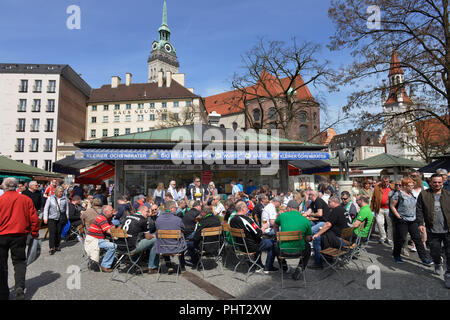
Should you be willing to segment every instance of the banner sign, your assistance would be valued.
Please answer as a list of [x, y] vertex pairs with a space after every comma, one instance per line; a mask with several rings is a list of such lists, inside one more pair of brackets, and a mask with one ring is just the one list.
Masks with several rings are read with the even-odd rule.
[[184, 151], [164, 149], [141, 149], [82, 149], [75, 152], [75, 159], [78, 160], [211, 160], [272, 160], [327, 160], [331, 156], [326, 152], [306, 152], [284, 151], [220, 151], [210, 150], [196, 151], [188, 150]]

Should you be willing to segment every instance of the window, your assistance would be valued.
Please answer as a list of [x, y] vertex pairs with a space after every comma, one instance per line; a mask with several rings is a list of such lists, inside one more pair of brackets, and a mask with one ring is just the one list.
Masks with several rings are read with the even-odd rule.
[[108, 111], [109, 109], [109, 105], [104, 105], [103, 107], [103, 111]]
[[150, 108], [153, 109], [155, 108], [155, 103], [150, 103]]
[[167, 108], [167, 102], [162, 102], [162, 108]]
[[120, 104], [115, 104], [114, 109], [115, 110], [120, 110]]
[[42, 80], [35, 80], [35, 84], [33, 90], [33, 92], [41, 92], [42, 90]]
[[143, 132], [143, 128], [137, 128], [137, 131], [138, 133]]
[[174, 107], [179, 107], [179, 102], [177, 101], [176, 100], [173, 104]]
[[268, 116], [270, 120], [276, 120], [277, 118], [277, 113], [275, 108], [270, 108], [268, 112]]
[[114, 136], [118, 136], [119, 134], [119, 130], [120, 129], [116, 128], [114, 130]]
[[108, 116], [103, 116], [103, 123], [108, 123], [109, 119], [108, 121]]
[[46, 126], [45, 131], [48, 132], [53, 132], [53, 129], [54, 119], [47, 119], [46, 124]]
[[21, 80], [21, 83], [19, 87], [19, 92], [27, 92], [28, 90], [28, 80]]
[[90, 136], [91, 138], [95, 138], [96, 136], [96, 130], [95, 129], [91, 129]]
[[102, 137], [107, 137], [108, 135], [108, 129], [103, 129], [102, 132]]
[[91, 123], [96, 123], [97, 117], [91, 117]]
[[24, 152], [24, 139], [22, 138], [18, 139], [17, 139], [15, 152]]
[[40, 119], [32, 119], [31, 132], [39, 132]]
[[260, 109], [254, 109], [253, 111], [253, 115], [254, 121], [260, 121], [260, 118], [261, 114]]
[[167, 115], [168, 114], [165, 113], [161, 114], [161, 119], [162, 121], [166, 121], [167, 119]]
[[16, 130], [18, 132], [24, 132], [25, 130], [25, 119], [18, 119], [18, 122]]
[[91, 111], [97, 111], [97, 106], [96, 105], [92, 105], [91, 107]]
[[150, 132], [151, 131], [154, 130], [154, 127], [149, 127]]
[[26, 112], [27, 102], [27, 100], [25, 99], [20, 99], [19, 102], [18, 108], [18, 112]]
[[232, 125], [233, 130], [236, 131], [238, 127], [238, 124], [235, 122], [233, 122]]
[[131, 110], [131, 104], [126, 104], [126, 110]]
[[307, 113], [305, 111], [301, 111], [303, 112], [300, 112], [299, 117], [299, 121], [302, 123], [306, 123], [307, 121]]
[[125, 130], [125, 134], [130, 134], [131, 133], [131, 129], [130, 128], [126, 128]]
[[55, 100], [53, 99], [49, 99], [48, 101], [47, 108], [46, 112], [54, 112], [55, 110]]
[[114, 118], [114, 122], [120, 122], [120, 116], [119, 115], [115, 115]]
[[302, 125], [301, 127], [300, 125], [299, 132], [299, 137], [301, 141], [308, 141], [308, 127], [304, 125]]
[[49, 80], [48, 91], [46, 92], [51, 93], [55, 93], [56, 91], [56, 80]]
[[39, 99], [34, 99], [34, 102], [32, 108], [32, 112], [40, 112], [41, 104], [41, 100]]
[[188, 107], [192, 106], [192, 101], [186, 101], [186, 106]]
[[175, 120], [179, 120], [179, 114], [178, 113], [174, 113], [173, 115]]
[[138, 115], [138, 119], [136, 120], [140, 121], [144, 121], [144, 115]]
[[47, 171], [51, 171], [52, 169], [52, 160], [45, 160], [45, 168], [43, 168]]
[[154, 121], [155, 119], [155, 115], [154, 114], [150, 114], [149, 116], [150, 118], [149, 119], [150, 121]]
[[39, 143], [39, 139], [31, 139], [30, 152], [38, 152]]
[[125, 121], [130, 122], [131, 120], [131, 115], [126, 115], [125, 117]]
[[30, 165], [37, 168], [38, 166], [38, 160], [30, 160]]
[[53, 139], [46, 139], [45, 142], [44, 152], [52, 152], [53, 146]]
[[144, 109], [144, 104], [142, 103], [138, 103], [138, 109]]

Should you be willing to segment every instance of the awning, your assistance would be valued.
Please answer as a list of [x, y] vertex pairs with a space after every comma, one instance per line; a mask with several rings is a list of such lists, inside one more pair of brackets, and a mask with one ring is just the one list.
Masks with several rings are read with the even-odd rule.
[[310, 174], [329, 172], [331, 169], [330, 165], [325, 161], [317, 160], [292, 160], [294, 161], [289, 161], [289, 164], [301, 170], [301, 174], [305, 174], [312, 175]]
[[97, 160], [88, 161], [84, 160], [77, 160], [74, 155], [72, 155], [64, 158], [53, 163], [53, 172], [63, 173], [66, 174], [79, 175], [80, 173], [80, 169], [83, 169], [97, 164], [101, 161]]
[[20, 182], [28, 182], [33, 180], [29, 177], [25, 176], [7, 175], [0, 175], [0, 179], [10, 178], [14, 178], [18, 180]]
[[201, 160], [290, 160], [325, 160], [330, 158], [328, 152], [306, 152], [284, 151], [255, 151], [257, 150], [242, 151], [194, 150], [186, 149], [184, 150], [175, 148], [173, 149], [81, 149], [75, 152], [75, 160]]
[[101, 163], [95, 167], [85, 172], [79, 176], [75, 178], [75, 183], [86, 184], [100, 185], [106, 180], [114, 177], [115, 173], [115, 169], [112, 165], [105, 163]]
[[445, 169], [448, 171], [450, 171], [450, 157], [445, 157], [447, 158], [442, 158], [432, 162], [429, 164], [419, 169], [418, 171], [425, 173], [435, 173], [437, 169]]

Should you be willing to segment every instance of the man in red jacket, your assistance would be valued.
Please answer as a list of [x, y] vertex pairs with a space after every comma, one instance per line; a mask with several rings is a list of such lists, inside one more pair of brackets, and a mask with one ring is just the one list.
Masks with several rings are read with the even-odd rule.
[[27, 235], [31, 233], [32, 237], [38, 238], [39, 234], [39, 221], [37, 212], [31, 199], [26, 196], [16, 192], [18, 184], [17, 180], [13, 178], [6, 178], [3, 183], [5, 193], [0, 198], [0, 300], [9, 300], [8, 273], [8, 255], [10, 250], [15, 273], [15, 287], [16, 299], [24, 299], [26, 264], [26, 247]]

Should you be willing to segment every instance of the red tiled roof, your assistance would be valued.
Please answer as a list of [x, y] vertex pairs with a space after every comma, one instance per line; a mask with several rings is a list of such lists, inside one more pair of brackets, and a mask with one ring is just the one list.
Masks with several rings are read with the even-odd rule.
[[320, 134], [320, 144], [325, 145], [329, 145], [334, 136], [338, 135], [337, 134], [336, 131], [332, 128], [328, 128], [328, 129]]
[[[385, 105], [396, 103], [400, 102], [398, 100], [397, 92], [399, 88], [391, 88], [390, 92], [389, 93], [388, 99], [385, 103]], [[400, 87], [401, 91], [401, 94], [403, 99], [403, 103], [412, 104], [413, 104], [412, 100], [408, 96], [404, 87]]]
[[393, 75], [394, 74], [404, 74], [404, 73], [400, 65], [399, 59], [398, 56], [397, 51], [394, 49], [392, 54], [390, 67], [389, 76]]
[[196, 98], [200, 98], [177, 82], [173, 80], [170, 87], [162, 86], [164, 87], [158, 87], [158, 83], [135, 83], [128, 86], [124, 84], [119, 85], [117, 88], [111, 88], [111, 85], [103, 85], [101, 88], [93, 90], [88, 103], [101, 103], [108, 102], [129, 101], [152, 100], [165, 99]]
[[[238, 90], [234, 90], [210, 96], [205, 98], [205, 106], [208, 113], [215, 111], [223, 116], [224, 115], [243, 112], [244, 108], [244, 100], [243, 93]], [[290, 82], [290, 78], [284, 78], [280, 80], [264, 71], [260, 75], [261, 81], [255, 85], [247, 87], [244, 89], [247, 95], [247, 100], [251, 100], [262, 96], [271, 97], [281, 97], [284, 91], [289, 88]], [[311, 93], [301, 77], [300, 75], [296, 77], [294, 87], [300, 87], [297, 91], [297, 96], [298, 100], [310, 100], [315, 101]]]

